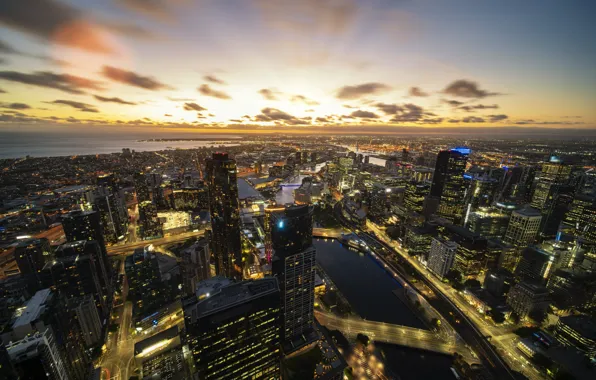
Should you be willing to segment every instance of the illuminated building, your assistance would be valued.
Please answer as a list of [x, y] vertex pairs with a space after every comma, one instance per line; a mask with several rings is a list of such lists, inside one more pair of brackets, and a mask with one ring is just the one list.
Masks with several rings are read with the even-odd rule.
[[416, 226], [408, 225], [405, 227], [405, 231], [403, 245], [408, 251], [408, 255], [416, 256], [425, 261], [428, 259], [428, 254], [430, 250], [433, 237], [436, 233], [435, 229], [429, 226]]
[[316, 251], [312, 244], [312, 207], [304, 205], [292, 205], [286, 207], [283, 213], [272, 214], [272, 245], [274, 253], [272, 264], [272, 272], [279, 282], [282, 314], [281, 323], [282, 328], [281, 333], [285, 352], [291, 351], [310, 341], [313, 332], [314, 312], [315, 261]]
[[483, 284], [483, 288], [487, 290], [489, 293], [495, 297], [502, 297], [507, 295], [511, 287], [514, 283], [514, 278], [511, 272], [507, 270], [503, 269], [489, 271], [486, 275]]
[[539, 230], [542, 217], [539, 211], [531, 208], [526, 208], [519, 210], [513, 211], [504, 237], [504, 241], [515, 246], [517, 248], [522, 248], [526, 247], [534, 242]]
[[100, 342], [102, 335], [102, 326], [99, 314], [95, 303], [92, 296], [84, 296], [78, 299], [73, 299], [72, 303], [76, 312], [77, 320], [80, 326], [83, 339], [87, 347], [93, 347]]
[[569, 210], [565, 216], [564, 223], [571, 226], [573, 228], [574, 234], [580, 241], [582, 246], [587, 246], [592, 247], [596, 246], [596, 197], [588, 195], [576, 195], [570, 206]]
[[552, 195], [552, 187], [556, 185], [564, 185], [569, 181], [571, 170], [571, 166], [564, 164], [557, 156], [551, 156], [549, 162], [543, 163], [541, 171], [536, 177], [536, 183], [531, 203], [531, 206], [542, 211], [547, 205], [549, 195]]
[[496, 199], [501, 202], [510, 202], [510, 201], [522, 203], [529, 203], [532, 185], [536, 172], [536, 168], [531, 166], [518, 166], [507, 168], [501, 189]]
[[151, 193], [147, 182], [147, 178], [144, 173], [140, 172], [141, 173], [135, 173], [133, 178], [136, 192], [137, 203], [139, 203], [151, 200]]
[[209, 189], [209, 198], [212, 232], [212, 253], [215, 263], [216, 273], [227, 277], [242, 278], [242, 257], [240, 235], [240, 222], [236, 162], [229, 158], [227, 153], [213, 153], [212, 158], [206, 161], [206, 182]]
[[271, 239], [272, 223], [271, 225], [272, 214], [278, 212], [282, 212], [285, 210], [285, 206], [269, 205], [264, 209], [264, 229], [265, 237], [264, 242], [265, 248], [265, 252], [267, 263], [271, 263], [272, 258], [273, 254], [273, 248]]
[[10, 357], [4, 343], [0, 342], [0, 379], [4, 379], [8, 380], [11, 379], [19, 379], [19, 378], [15, 370]]
[[466, 226], [469, 221], [469, 217], [470, 213], [482, 208], [483, 209], [491, 207], [495, 199], [495, 194], [499, 183], [494, 179], [483, 177], [479, 178], [473, 178], [470, 185], [469, 189], [466, 193], [465, 206], [466, 213], [464, 222]]
[[512, 245], [507, 243], [500, 239], [496, 239], [488, 239], [487, 251], [489, 255], [493, 257], [497, 257], [497, 267], [513, 272], [516, 267], [520, 257], [519, 250]]
[[530, 314], [539, 315], [544, 315], [546, 312], [550, 303], [549, 292], [545, 287], [528, 282], [520, 282], [510, 289], [506, 302], [521, 319], [526, 319]]
[[75, 242], [83, 240], [96, 241], [100, 249], [100, 252], [94, 252], [96, 260], [102, 274], [100, 278], [101, 285], [105, 290], [109, 290], [111, 281], [111, 273], [105, 244], [103, 234], [103, 230], [99, 213], [95, 211], [74, 211], [69, 213], [62, 219], [62, 223], [67, 242]]
[[594, 358], [596, 355], [596, 322], [590, 317], [583, 315], [572, 315], [559, 318], [554, 331], [554, 335], [560, 343], [566, 346], [574, 348], [583, 353], [590, 358]]
[[588, 310], [596, 306], [596, 275], [580, 269], [557, 269], [550, 277], [548, 281], [547, 286], [552, 295], [554, 305], [560, 310], [567, 310], [572, 308]]
[[51, 260], [51, 249], [49, 241], [44, 238], [39, 239], [31, 238], [26, 238], [28, 239], [20, 240], [15, 248], [14, 256], [22, 277], [24, 278], [28, 285], [29, 291], [34, 291], [38, 290], [38, 285], [40, 280], [39, 273], [46, 263]]
[[201, 238], [192, 245], [181, 252], [182, 261], [179, 265], [182, 279], [182, 289], [185, 294], [190, 295], [195, 294], [197, 284], [201, 281], [209, 279], [211, 276], [210, 265], [210, 255], [209, 242], [206, 238]]
[[163, 236], [163, 227], [157, 213], [157, 206], [150, 201], [145, 201], [138, 204], [139, 213], [140, 233], [143, 239], [147, 240], [148, 239], [158, 238]]
[[456, 224], [461, 224], [464, 220], [464, 210], [466, 187], [464, 176], [468, 157], [471, 152], [470, 148], [459, 147], [446, 151], [442, 151], [438, 154], [431, 188], [430, 195], [439, 199], [439, 204], [437, 212], [439, 216], [449, 220]]
[[416, 182], [412, 181], [407, 183], [405, 188], [404, 203], [405, 207], [408, 212], [415, 212], [422, 215], [425, 197], [429, 194], [430, 190], [430, 184], [425, 182]]
[[445, 233], [453, 242], [457, 243], [457, 248], [453, 268], [457, 270], [465, 277], [472, 277], [477, 275], [486, 267], [487, 239], [460, 226], [452, 225], [447, 225], [445, 229]]
[[523, 251], [519, 262], [514, 273], [523, 279], [534, 280], [545, 284], [549, 276], [554, 269], [555, 256], [537, 247], [528, 247]]
[[128, 214], [123, 214], [122, 209], [121, 200], [113, 194], [108, 194], [95, 197], [93, 205], [93, 209], [99, 212], [103, 229], [105, 241], [112, 244], [124, 239], [128, 226]]
[[104, 274], [101, 271], [97, 257], [97, 253], [99, 248], [96, 242], [92, 241], [80, 241], [60, 245], [56, 251], [56, 259], [46, 264], [42, 272], [43, 278], [43, 286], [51, 288], [65, 298], [77, 298], [84, 295], [90, 295], [94, 297], [97, 307], [100, 307], [104, 313], [107, 312], [104, 296], [108, 295], [102, 286], [102, 278]]
[[43, 332], [36, 332], [29, 336], [19, 340], [9, 343], [6, 348], [11, 361], [18, 376], [17, 379], [21, 378], [26, 379], [53, 380], [57, 379], [62, 380], [68, 380], [64, 359], [59, 353], [55, 338], [50, 328], [46, 328]]
[[386, 215], [388, 207], [388, 200], [391, 190], [392, 189], [377, 183], [375, 183], [371, 192], [370, 197], [370, 201], [368, 213], [374, 217], [382, 217]]
[[439, 237], [437, 237], [432, 239], [428, 261], [428, 268], [441, 279], [449, 272], [453, 264], [458, 246], [455, 242], [445, 240]]
[[172, 194], [174, 209], [180, 211], [193, 211], [208, 210], [209, 206], [209, 200], [208, 189], [205, 187], [200, 187], [196, 188], [186, 188], [173, 190]]
[[509, 222], [510, 216], [492, 209], [487, 208], [470, 212], [468, 216], [468, 221], [467, 228], [471, 231], [487, 238], [502, 238], [506, 233]]
[[168, 211], [164, 212], [157, 212], [157, 219], [159, 220], [162, 227], [163, 231], [178, 229], [187, 229], [191, 224], [191, 216], [189, 212], [183, 211]]
[[184, 311], [187, 335], [194, 365], [197, 371], [195, 375], [199, 380], [216, 379], [267, 379], [280, 377], [280, 360], [281, 356], [280, 339], [280, 290], [276, 278], [266, 278], [261, 280], [245, 281], [218, 288], [216, 292], [203, 300], [186, 307]]

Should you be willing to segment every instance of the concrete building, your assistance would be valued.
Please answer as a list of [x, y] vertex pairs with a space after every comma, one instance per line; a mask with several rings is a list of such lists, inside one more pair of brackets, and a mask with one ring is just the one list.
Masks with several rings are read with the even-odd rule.
[[541, 316], [545, 314], [550, 304], [550, 299], [548, 290], [545, 287], [528, 282], [520, 282], [513, 287], [509, 292], [506, 302], [521, 319], [525, 319], [529, 316]]
[[504, 237], [504, 241], [518, 248], [524, 248], [530, 245], [534, 242], [539, 231], [542, 217], [538, 210], [531, 208], [527, 208], [519, 210], [513, 211]]
[[428, 261], [428, 268], [439, 277], [442, 278], [447, 274], [453, 265], [458, 245], [454, 242], [445, 240], [439, 237], [434, 237], [431, 242], [431, 246]]

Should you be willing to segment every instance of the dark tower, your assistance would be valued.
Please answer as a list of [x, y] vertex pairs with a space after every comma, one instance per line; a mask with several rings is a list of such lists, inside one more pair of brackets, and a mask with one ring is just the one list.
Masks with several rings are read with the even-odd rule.
[[228, 153], [214, 153], [211, 159], [206, 159], [206, 180], [209, 191], [209, 203], [212, 229], [213, 233], [212, 240], [212, 255], [215, 261], [216, 274], [242, 279], [242, 257], [240, 237], [240, 228], [236, 162], [228, 157]]
[[438, 155], [430, 193], [430, 195], [439, 199], [439, 206], [437, 214], [442, 217], [452, 221], [456, 224], [462, 224], [464, 215], [464, 205], [466, 185], [464, 175], [468, 157], [471, 151], [469, 148], [462, 147], [458, 147], [447, 151], [441, 151]]

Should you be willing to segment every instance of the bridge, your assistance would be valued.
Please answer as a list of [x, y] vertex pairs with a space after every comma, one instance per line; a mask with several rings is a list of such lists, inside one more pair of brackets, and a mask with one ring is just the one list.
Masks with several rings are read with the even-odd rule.
[[332, 330], [338, 330], [348, 337], [354, 337], [359, 333], [366, 335], [372, 340], [387, 343], [419, 349], [443, 354], [452, 355], [456, 352], [464, 357], [470, 363], [479, 361], [464, 344], [456, 342], [455, 339], [448, 341], [441, 339], [431, 331], [404, 326], [372, 321], [351, 317], [340, 317], [330, 313], [315, 310], [315, 316], [320, 324]]
[[107, 247], [108, 256], [128, 255], [128, 254], [132, 253], [135, 249], [144, 247], [148, 245], [160, 246], [163, 245], [178, 243], [188, 239], [196, 237], [203, 236], [206, 230], [202, 230], [198, 231], [187, 232], [175, 235], [168, 236], [156, 239], [139, 241], [131, 243], [127, 243], [119, 245], [115, 245]]

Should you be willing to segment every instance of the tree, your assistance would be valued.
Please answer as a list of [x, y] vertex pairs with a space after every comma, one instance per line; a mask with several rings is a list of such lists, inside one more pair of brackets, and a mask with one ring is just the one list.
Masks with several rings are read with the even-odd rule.
[[461, 273], [459, 271], [452, 269], [445, 275], [445, 279], [447, 279], [452, 285], [456, 283], [461, 283], [462, 277]]
[[469, 279], [464, 282], [464, 286], [467, 288], [477, 288], [481, 287], [481, 283], [478, 280], [474, 279]]
[[539, 325], [545, 320], [546, 316], [547, 315], [543, 312], [539, 310], [532, 310], [528, 315], [530, 319]]
[[357, 336], [357, 341], [361, 343], [365, 346], [369, 345], [370, 339], [368, 336], [361, 333], [358, 333]]
[[492, 309], [489, 313], [489, 315], [494, 322], [496, 324], [500, 324], [504, 322], [505, 320], [505, 315], [501, 312], [493, 310]]

